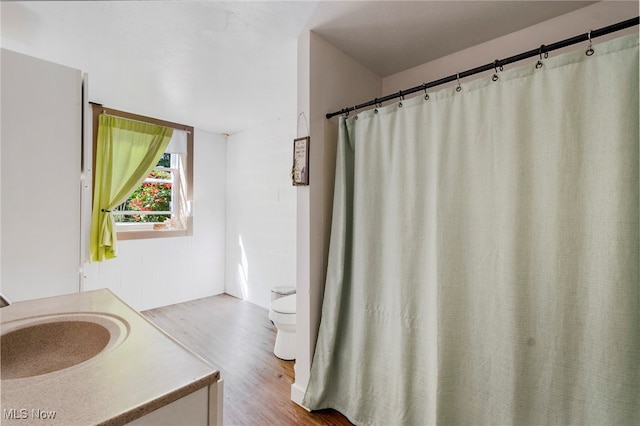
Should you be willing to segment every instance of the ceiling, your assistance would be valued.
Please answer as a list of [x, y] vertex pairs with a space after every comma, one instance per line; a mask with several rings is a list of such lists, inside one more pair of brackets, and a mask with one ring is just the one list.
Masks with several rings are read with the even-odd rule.
[[383, 77], [524, 28], [593, 3], [580, 1], [227, 1], [27, 1], [0, 3], [2, 47], [80, 69], [88, 74], [90, 100], [110, 107], [181, 123], [214, 132], [231, 134], [296, 114], [297, 36], [306, 29], [312, 29], [332, 44]]

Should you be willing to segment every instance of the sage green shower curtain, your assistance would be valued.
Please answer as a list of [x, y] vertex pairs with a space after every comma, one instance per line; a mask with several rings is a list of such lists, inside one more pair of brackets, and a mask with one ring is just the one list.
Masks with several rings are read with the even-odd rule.
[[538, 69], [531, 64], [500, 73], [497, 82], [488, 77], [463, 84], [460, 93], [450, 88], [375, 110], [340, 121], [332, 231], [322, 317], [309, 384], [302, 404], [311, 409], [336, 408], [357, 424], [394, 425], [640, 425], [640, 223], [638, 36], [632, 35], [594, 46], [594, 56], [578, 51], [543, 60], [544, 66]]

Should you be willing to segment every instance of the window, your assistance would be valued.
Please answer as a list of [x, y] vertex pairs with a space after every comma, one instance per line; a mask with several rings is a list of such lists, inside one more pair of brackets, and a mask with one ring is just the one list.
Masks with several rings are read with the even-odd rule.
[[165, 152], [160, 160], [154, 169], [145, 180], [134, 192], [130, 197], [113, 211], [114, 219], [117, 224], [142, 223], [164, 223], [169, 220], [174, 212], [173, 203], [174, 196], [173, 191], [175, 186], [174, 177], [179, 171], [175, 168], [171, 168], [171, 154]]
[[142, 230], [181, 229], [185, 228], [189, 210], [189, 203], [186, 199], [186, 192], [183, 163], [184, 154], [165, 152], [155, 168], [130, 197], [112, 212], [118, 231]]
[[94, 121], [93, 138], [94, 153], [97, 142], [97, 128], [98, 116], [103, 113], [174, 128], [173, 136], [167, 148], [154, 169], [139, 187], [131, 195], [128, 199], [112, 211], [116, 226], [118, 240], [181, 236], [192, 235], [192, 225], [191, 208], [193, 184], [193, 131], [191, 127], [105, 108], [100, 105], [92, 104]]

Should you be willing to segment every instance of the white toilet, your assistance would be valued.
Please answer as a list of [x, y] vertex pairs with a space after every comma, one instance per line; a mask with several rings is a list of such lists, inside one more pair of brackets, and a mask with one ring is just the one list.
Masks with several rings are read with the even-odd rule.
[[275, 341], [274, 354], [279, 358], [286, 360], [295, 360], [296, 334], [296, 294], [292, 294], [287, 296], [276, 299], [271, 302], [271, 308], [269, 314], [269, 319], [273, 322], [277, 329], [276, 342]]

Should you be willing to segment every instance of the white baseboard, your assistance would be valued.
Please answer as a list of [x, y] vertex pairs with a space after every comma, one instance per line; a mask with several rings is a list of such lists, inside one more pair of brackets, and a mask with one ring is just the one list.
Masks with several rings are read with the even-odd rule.
[[312, 411], [305, 407], [302, 403], [305, 393], [305, 389], [301, 388], [297, 383], [295, 383], [291, 385], [291, 400], [302, 407], [303, 408], [308, 411]]

